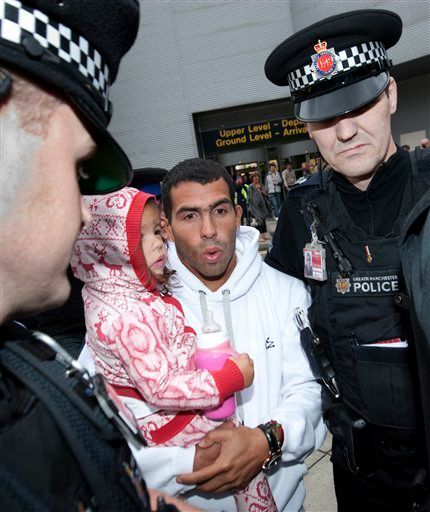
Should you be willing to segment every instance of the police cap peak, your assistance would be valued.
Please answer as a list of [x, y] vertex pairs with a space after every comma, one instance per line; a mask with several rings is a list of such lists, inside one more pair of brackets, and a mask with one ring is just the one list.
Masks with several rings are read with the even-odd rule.
[[116, 190], [129, 182], [132, 175], [132, 168], [126, 155], [108, 132], [107, 127], [111, 117], [111, 105], [108, 98], [109, 88], [116, 78], [120, 62], [135, 40], [139, 24], [139, 0], [0, 0], [0, 64], [8, 64], [45, 85], [50, 86], [71, 103], [87, 121], [87, 125], [98, 146], [98, 151], [85, 169], [89, 176], [81, 188], [84, 193], [103, 193]]
[[389, 80], [388, 70], [391, 65], [385, 50], [395, 45], [400, 38], [402, 30], [402, 20], [396, 13], [385, 10], [368, 9], [349, 12], [329, 17], [294, 34], [275, 48], [266, 61], [265, 72], [268, 79], [276, 85], [284, 86], [289, 84], [292, 99], [295, 104], [295, 115], [303, 121], [319, 121], [338, 116], [367, 104], [379, 95], [387, 85]]

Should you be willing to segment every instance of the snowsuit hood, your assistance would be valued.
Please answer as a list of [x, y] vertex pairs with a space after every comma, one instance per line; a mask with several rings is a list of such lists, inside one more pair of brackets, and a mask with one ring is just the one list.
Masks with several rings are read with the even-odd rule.
[[87, 287], [106, 293], [118, 290], [124, 292], [124, 288], [136, 291], [142, 290], [142, 286], [148, 291], [154, 291], [157, 286], [156, 280], [150, 273], [145, 262], [141, 244], [140, 224], [142, 215], [147, 201], [154, 199], [154, 196], [133, 188], [125, 188], [117, 192], [105, 195], [87, 196], [83, 198], [91, 213], [93, 219], [90, 225], [81, 231], [80, 235], [74, 247], [71, 264], [74, 275], [85, 283]]

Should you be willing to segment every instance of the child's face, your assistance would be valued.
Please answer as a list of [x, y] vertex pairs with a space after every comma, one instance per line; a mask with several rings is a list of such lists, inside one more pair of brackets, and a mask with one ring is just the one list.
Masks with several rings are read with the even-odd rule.
[[141, 241], [144, 257], [148, 268], [153, 275], [162, 275], [166, 264], [166, 246], [161, 234], [160, 219], [160, 212], [158, 207], [151, 201], [146, 203], [141, 220]]

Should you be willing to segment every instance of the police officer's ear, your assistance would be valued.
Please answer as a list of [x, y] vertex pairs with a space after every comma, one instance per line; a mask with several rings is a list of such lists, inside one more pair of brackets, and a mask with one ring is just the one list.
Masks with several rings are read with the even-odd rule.
[[308, 131], [308, 135], [310, 139], [311, 139], [315, 138], [313, 136], [313, 132], [312, 125], [315, 123], [309, 123], [307, 122], [305, 123]]
[[390, 77], [390, 80], [386, 90], [390, 103], [390, 113], [393, 114], [396, 112], [397, 106], [397, 86], [396, 82], [393, 77]]

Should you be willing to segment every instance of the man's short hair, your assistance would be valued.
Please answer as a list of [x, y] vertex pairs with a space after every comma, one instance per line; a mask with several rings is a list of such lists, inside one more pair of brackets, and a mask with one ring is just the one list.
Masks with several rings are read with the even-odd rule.
[[192, 158], [180, 162], [169, 171], [163, 180], [161, 188], [162, 203], [164, 212], [170, 223], [172, 219], [172, 208], [171, 192], [172, 188], [183, 182], [196, 182], [203, 185], [216, 181], [223, 178], [228, 186], [230, 199], [234, 205], [234, 183], [232, 177], [223, 166], [214, 161], [200, 158]]

